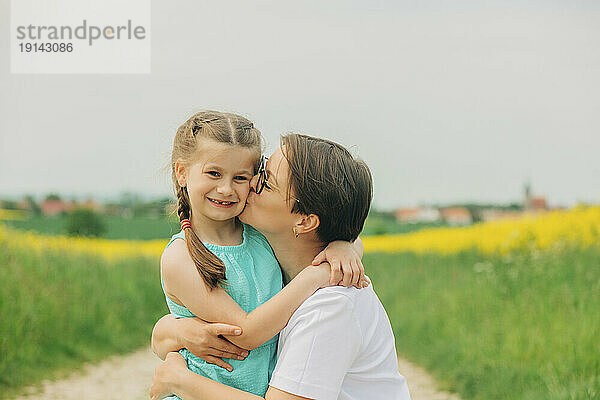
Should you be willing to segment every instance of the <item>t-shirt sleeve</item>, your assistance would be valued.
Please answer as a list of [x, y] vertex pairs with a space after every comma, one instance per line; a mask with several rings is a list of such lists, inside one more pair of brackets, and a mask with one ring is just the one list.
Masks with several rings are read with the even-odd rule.
[[293, 315], [284, 332], [285, 337], [280, 343], [277, 363], [269, 386], [300, 396], [322, 400], [337, 399], [345, 376], [358, 353], [362, 338], [360, 328], [354, 314], [352, 301], [342, 293], [333, 292], [315, 293]]

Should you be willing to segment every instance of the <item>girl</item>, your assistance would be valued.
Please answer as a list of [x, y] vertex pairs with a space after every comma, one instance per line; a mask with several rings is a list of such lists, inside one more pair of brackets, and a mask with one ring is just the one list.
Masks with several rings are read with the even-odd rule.
[[[281, 270], [267, 241], [258, 231], [236, 219], [244, 208], [250, 188], [250, 181], [257, 169], [261, 151], [261, 135], [249, 120], [237, 115], [205, 110], [194, 115], [178, 129], [174, 140], [171, 164], [173, 182], [178, 201], [178, 210], [182, 231], [172, 237], [161, 257], [161, 280], [169, 309], [175, 317], [197, 317], [210, 322], [222, 322], [241, 327], [241, 335], [225, 337], [231, 342], [250, 351], [245, 360], [229, 360], [234, 370], [227, 370], [205, 361], [185, 349], [180, 350], [190, 370], [227, 385], [264, 397], [276, 360], [277, 335], [297, 308], [318, 289], [340, 281], [330, 276], [330, 266], [326, 264], [306, 268], [282, 290]], [[348, 285], [365, 286], [363, 266], [354, 259], [342, 267], [347, 280], [348, 274], [353, 277]], [[349, 245], [337, 257], [357, 256]]]

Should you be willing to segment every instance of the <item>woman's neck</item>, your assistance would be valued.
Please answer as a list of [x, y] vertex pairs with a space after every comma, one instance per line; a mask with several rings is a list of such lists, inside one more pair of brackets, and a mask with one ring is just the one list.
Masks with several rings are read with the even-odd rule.
[[315, 235], [305, 237], [301, 236], [297, 238], [291, 233], [288, 235], [283, 235], [269, 234], [265, 235], [274, 252], [283, 272], [285, 285], [292, 280], [296, 275], [306, 267], [311, 265], [314, 258], [325, 246], [313, 237]]
[[192, 215], [191, 220], [192, 228], [201, 241], [218, 245], [236, 245], [240, 244], [242, 239], [241, 232], [241, 224], [234, 218], [223, 221], [216, 221], [201, 215]]

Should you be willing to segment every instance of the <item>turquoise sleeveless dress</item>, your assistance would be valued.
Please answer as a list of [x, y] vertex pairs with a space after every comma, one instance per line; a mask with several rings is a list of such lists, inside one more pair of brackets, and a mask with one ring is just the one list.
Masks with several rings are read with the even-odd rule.
[[[268, 300], [282, 289], [282, 276], [280, 267], [269, 244], [263, 235], [247, 224], [243, 224], [243, 240], [240, 245], [232, 246], [221, 246], [208, 243], [204, 243], [206, 247], [224, 262], [227, 282], [225, 289], [244, 311], [250, 312]], [[200, 359], [186, 349], [178, 351], [186, 360], [189, 369], [196, 373], [232, 387], [264, 397], [274, 368], [276, 363], [277, 335], [259, 347], [250, 351], [245, 360], [224, 359], [234, 368], [232, 372]], [[167, 304], [172, 315], [177, 318], [194, 317], [195, 315], [187, 308], [172, 301], [165, 293]], [[185, 239], [185, 233], [182, 231], [172, 236], [167, 246], [177, 239]], [[179, 399], [176, 395], [167, 399]]]

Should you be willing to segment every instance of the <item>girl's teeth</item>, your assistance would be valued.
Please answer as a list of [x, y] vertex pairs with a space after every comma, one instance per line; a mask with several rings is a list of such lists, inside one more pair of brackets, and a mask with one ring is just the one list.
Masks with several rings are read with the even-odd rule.
[[232, 204], [232, 202], [223, 202], [212, 199], [211, 200], [219, 204], [226, 205]]

